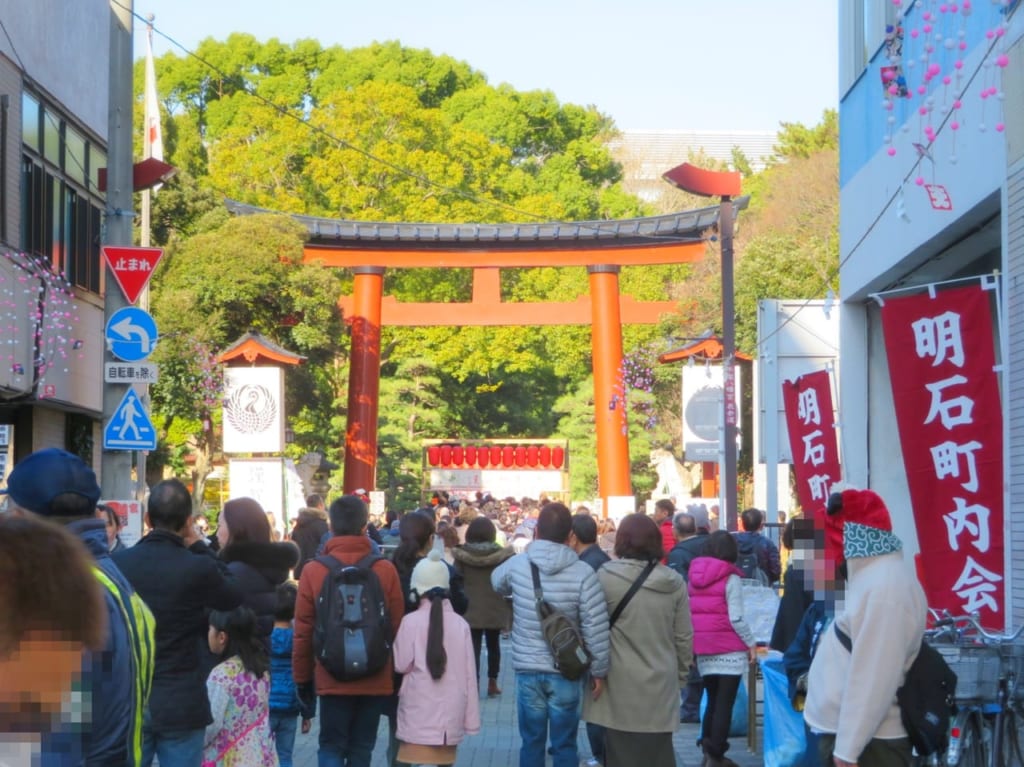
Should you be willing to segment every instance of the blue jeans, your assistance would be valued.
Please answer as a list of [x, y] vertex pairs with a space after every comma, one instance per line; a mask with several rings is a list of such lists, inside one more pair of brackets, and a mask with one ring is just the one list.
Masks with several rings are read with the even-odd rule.
[[379, 720], [389, 696], [352, 696], [329, 695], [320, 697], [320, 729], [318, 759], [318, 767], [370, 767], [373, 748], [376, 742]]
[[142, 767], [151, 767], [155, 755], [161, 767], [200, 767], [202, 762], [205, 728], [190, 730], [166, 731], [156, 732], [151, 729], [148, 709], [144, 715], [142, 735]]
[[580, 717], [581, 683], [567, 680], [558, 673], [532, 672], [516, 672], [516, 699], [519, 729], [522, 742], [518, 767], [545, 767], [545, 744], [550, 736], [553, 767], [578, 767], [577, 733]]
[[269, 717], [270, 729], [275, 741], [275, 745], [280, 767], [292, 767], [293, 752], [298, 720], [298, 715], [286, 712], [276, 713], [271, 711]]

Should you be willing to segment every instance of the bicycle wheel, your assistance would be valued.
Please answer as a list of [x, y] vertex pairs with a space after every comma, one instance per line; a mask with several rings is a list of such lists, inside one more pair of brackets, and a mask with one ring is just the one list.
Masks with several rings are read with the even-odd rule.
[[1003, 729], [1001, 741], [1001, 752], [1000, 767], [1024, 767], [1024, 714], [1015, 706], [1010, 706], [1003, 715], [1002, 725]]
[[948, 764], [958, 767], [986, 767], [986, 760], [984, 732], [985, 725], [983, 719], [976, 713], [971, 713], [965, 719], [960, 727], [959, 736], [959, 752], [957, 760]]

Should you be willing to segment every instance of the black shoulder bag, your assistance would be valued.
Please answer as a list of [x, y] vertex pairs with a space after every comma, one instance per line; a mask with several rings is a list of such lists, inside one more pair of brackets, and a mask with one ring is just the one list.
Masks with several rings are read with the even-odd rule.
[[609, 630], [613, 627], [624, 609], [657, 565], [657, 560], [651, 560], [632, 584], [618, 604], [609, 619]]

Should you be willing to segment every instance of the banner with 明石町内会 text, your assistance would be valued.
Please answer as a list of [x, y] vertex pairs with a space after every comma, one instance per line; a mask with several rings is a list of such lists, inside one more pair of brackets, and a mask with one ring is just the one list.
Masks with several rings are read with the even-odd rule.
[[984, 283], [903, 297], [884, 297], [881, 313], [896, 418], [922, 561], [923, 584], [930, 606], [958, 614], [978, 612], [984, 625], [1002, 628], [1004, 621], [1005, 575], [1003, 521], [1003, 453], [1001, 397], [996, 370], [991, 291]]

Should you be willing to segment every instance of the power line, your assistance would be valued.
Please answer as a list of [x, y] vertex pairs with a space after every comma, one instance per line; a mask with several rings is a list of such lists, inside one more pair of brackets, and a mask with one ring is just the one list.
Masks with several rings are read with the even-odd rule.
[[[260, 95], [243, 82], [242, 92], [274, 110], [280, 115], [296, 121], [312, 131], [325, 137], [340, 147], [354, 152], [401, 175], [443, 192], [478, 204], [490, 206], [516, 215], [523, 218], [550, 223], [570, 223], [577, 226], [580, 222], [552, 221], [539, 215], [496, 200], [480, 197], [477, 193], [448, 186], [372, 153], [333, 134], [325, 128], [312, 124], [305, 118], [296, 114]], [[143, 22], [165, 40], [221, 77], [229, 80], [232, 76], [205, 59], [154, 25], [151, 20], [131, 10], [132, 16]], [[663, 236], [641, 235], [640, 239], [648, 239], [654, 242], [685, 242], [694, 241], [692, 237], [669, 235]], [[130, 9], [118, 0], [110, 0], [125, 10]], [[599, 231], [595, 228], [583, 226], [584, 229]]]

